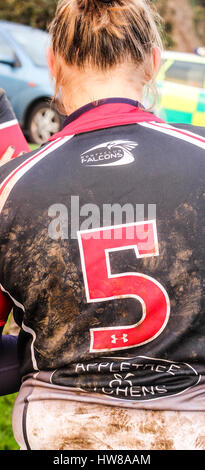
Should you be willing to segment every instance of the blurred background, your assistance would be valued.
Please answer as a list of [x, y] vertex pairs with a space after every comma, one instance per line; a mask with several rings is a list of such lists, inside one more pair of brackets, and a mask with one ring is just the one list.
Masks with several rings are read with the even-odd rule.
[[[10, 100], [17, 118], [29, 142], [39, 145], [47, 141], [50, 136], [60, 130], [63, 121], [51, 99], [54, 90], [49, 76], [46, 58], [46, 48], [49, 42], [47, 30], [55, 11], [57, 0], [5, 0], [0, 0], [0, 86], [4, 88]], [[186, 123], [205, 127], [205, 0], [152, 0], [152, 3], [163, 19], [162, 32], [164, 47], [161, 70], [157, 78], [157, 86], [158, 96], [152, 111], [165, 121]], [[147, 109], [155, 102], [152, 93], [145, 94], [144, 104]]]
[[[0, 0], [0, 87], [4, 88], [25, 135], [30, 143], [31, 149], [36, 148], [62, 127], [63, 118], [57, 111], [55, 105], [51, 102], [53, 91], [46, 60], [46, 48], [49, 42], [47, 31], [48, 26], [53, 17], [58, 0]], [[152, 3], [163, 19], [162, 33], [164, 48], [161, 69], [157, 78], [158, 99], [152, 110], [161, 118], [171, 123], [178, 122], [201, 126], [205, 126], [205, 0], [152, 0]], [[13, 437], [11, 423], [12, 411], [15, 395], [0, 398], [0, 450], [14, 450], [19, 448]], [[16, 334], [17, 332], [11, 316], [10, 321], [6, 326], [4, 333]], [[149, 107], [153, 102], [153, 95], [144, 97], [144, 106]]]

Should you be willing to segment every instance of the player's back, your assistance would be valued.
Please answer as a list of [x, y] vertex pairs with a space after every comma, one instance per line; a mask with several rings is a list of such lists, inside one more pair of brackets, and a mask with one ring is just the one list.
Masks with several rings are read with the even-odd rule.
[[[204, 182], [205, 170], [203, 129], [178, 126], [172, 127], [139, 109], [140, 118], [133, 118], [134, 105], [126, 100], [119, 103], [110, 103], [90, 109], [85, 108], [77, 118], [69, 121], [63, 131], [38, 151], [5, 165], [1, 170], [1, 226], [0, 285], [15, 302], [14, 315], [21, 328], [19, 343], [23, 375], [39, 372], [40, 378], [57, 386], [61, 385], [78, 394], [79, 388], [94, 399], [108, 403], [142, 407], [152, 407], [176, 409], [203, 409], [203, 397], [199, 392], [204, 385], [205, 357], [203, 344], [204, 324]], [[104, 117], [104, 128], [100, 123], [102, 108], [106, 109]], [[194, 395], [190, 406], [190, 393]]]

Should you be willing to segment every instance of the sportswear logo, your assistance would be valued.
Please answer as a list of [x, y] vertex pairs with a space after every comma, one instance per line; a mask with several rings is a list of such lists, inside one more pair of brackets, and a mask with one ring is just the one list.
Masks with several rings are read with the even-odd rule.
[[81, 154], [81, 163], [85, 166], [116, 166], [129, 164], [134, 161], [134, 157], [131, 151], [138, 145], [136, 142], [131, 141], [119, 140], [107, 142], [100, 145], [96, 146]]

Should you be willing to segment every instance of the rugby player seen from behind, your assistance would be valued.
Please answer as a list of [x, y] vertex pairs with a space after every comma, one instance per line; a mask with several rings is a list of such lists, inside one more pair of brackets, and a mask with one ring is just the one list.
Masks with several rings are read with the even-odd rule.
[[[0, 255], [0, 282], [2, 293], [12, 301], [15, 319], [21, 330], [18, 341], [22, 383], [13, 414], [13, 426], [15, 438], [22, 449], [193, 449], [204, 448], [205, 405], [204, 298], [204, 221], [205, 129], [183, 126], [171, 126], [145, 110], [141, 104], [145, 87], [153, 83], [160, 65], [161, 41], [157, 25], [159, 19], [146, 0], [63, 0], [58, 5], [55, 17], [51, 25], [51, 47], [48, 52], [49, 67], [56, 82], [56, 93], [67, 116], [63, 130], [54, 136], [38, 151], [21, 157], [3, 166], [0, 171], [1, 250]], [[2, 314], [2, 325], [7, 319]]]

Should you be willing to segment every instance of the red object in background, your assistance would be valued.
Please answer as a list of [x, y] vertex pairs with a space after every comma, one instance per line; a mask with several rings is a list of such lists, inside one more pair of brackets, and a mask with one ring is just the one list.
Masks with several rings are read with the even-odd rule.
[[0, 287], [0, 327], [5, 325], [6, 322], [11, 311], [13, 304], [11, 300], [5, 296]]
[[8, 148], [8, 147], [12, 146], [15, 148], [15, 152], [12, 158], [17, 157], [22, 151], [27, 153], [31, 151], [21, 129], [11, 106], [5, 94], [4, 90], [0, 89], [0, 160]]
[[2, 127], [0, 123], [0, 159], [1, 159], [4, 153], [8, 148], [9, 146], [13, 146], [15, 148], [15, 152], [13, 156], [11, 157], [13, 158], [17, 157], [21, 152], [26, 152], [26, 153], [30, 152], [30, 149], [28, 144], [18, 123], [18, 121], [15, 122], [11, 121], [12, 122], [7, 122], [3, 128]]

